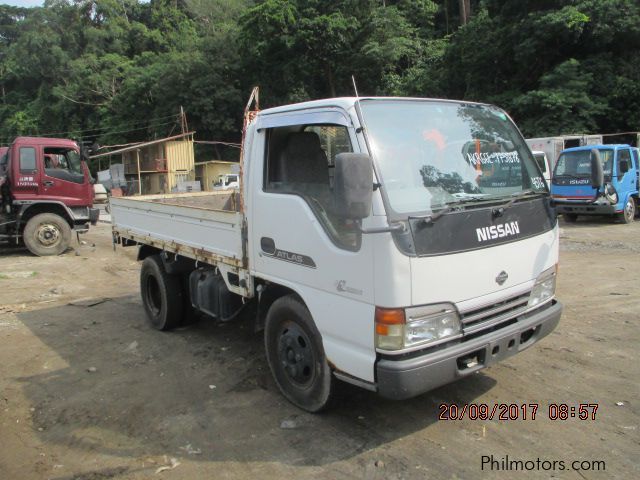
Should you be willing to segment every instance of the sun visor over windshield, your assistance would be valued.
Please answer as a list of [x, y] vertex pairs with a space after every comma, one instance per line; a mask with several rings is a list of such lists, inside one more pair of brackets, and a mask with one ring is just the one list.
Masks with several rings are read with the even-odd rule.
[[325, 111], [312, 111], [290, 112], [283, 114], [271, 114], [258, 117], [257, 129], [310, 124], [323, 124], [347, 126], [351, 126], [351, 120], [340, 111]]

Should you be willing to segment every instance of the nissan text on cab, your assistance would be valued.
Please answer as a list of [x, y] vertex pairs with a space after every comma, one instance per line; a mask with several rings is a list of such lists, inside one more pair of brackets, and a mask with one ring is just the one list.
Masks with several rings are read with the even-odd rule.
[[467, 376], [525, 350], [550, 333], [560, 321], [561, 305], [555, 298], [559, 238], [557, 220], [546, 183], [519, 131], [504, 111], [491, 105], [441, 100], [372, 97], [326, 99], [268, 109], [246, 111], [239, 191], [111, 198], [114, 240], [124, 246], [139, 245], [138, 259], [143, 260], [140, 283], [143, 306], [153, 327], [163, 330], [177, 326], [194, 309], [224, 321], [233, 321], [243, 309], [254, 316], [257, 328], [263, 329], [267, 361], [280, 392], [296, 406], [311, 412], [325, 408], [339, 379], [394, 399], [406, 399]]

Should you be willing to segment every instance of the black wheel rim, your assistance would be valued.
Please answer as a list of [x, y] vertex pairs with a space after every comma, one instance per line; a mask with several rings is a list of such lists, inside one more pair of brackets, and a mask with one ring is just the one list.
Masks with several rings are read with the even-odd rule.
[[157, 280], [152, 276], [148, 276], [146, 282], [146, 293], [147, 303], [150, 310], [153, 315], [159, 315], [161, 308], [161, 297]]
[[315, 353], [311, 342], [305, 331], [298, 325], [294, 323], [288, 323], [280, 331], [278, 339], [278, 361], [286, 377], [292, 384], [302, 388], [310, 386], [313, 382], [315, 378]]

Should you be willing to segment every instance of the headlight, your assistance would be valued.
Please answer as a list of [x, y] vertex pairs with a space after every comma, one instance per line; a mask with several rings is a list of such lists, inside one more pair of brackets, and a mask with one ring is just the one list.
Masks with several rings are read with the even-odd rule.
[[555, 296], [556, 282], [556, 275], [557, 265], [555, 265], [541, 273], [538, 277], [531, 292], [527, 307], [531, 308], [545, 303], [550, 300]]
[[459, 316], [454, 306], [447, 303], [408, 308], [407, 310], [376, 308], [376, 344], [377, 348], [388, 350], [398, 350], [422, 345], [435, 344], [461, 336], [461, 329]]

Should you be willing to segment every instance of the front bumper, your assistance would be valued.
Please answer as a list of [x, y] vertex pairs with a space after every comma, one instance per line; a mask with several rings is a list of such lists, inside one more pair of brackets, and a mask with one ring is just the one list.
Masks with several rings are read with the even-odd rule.
[[561, 202], [555, 201], [554, 203], [557, 213], [561, 214], [592, 215], [606, 215], [613, 214], [618, 212], [615, 205], [604, 204], [569, 202]]
[[[459, 344], [414, 358], [395, 360], [386, 358], [378, 360], [376, 367], [378, 393], [384, 397], [399, 400], [413, 397], [464, 377], [516, 354], [532, 345], [553, 331], [559, 322], [563, 306], [554, 300], [551, 305], [538, 312], [533, 313], [506, 327]], [[474, 366], [467, 366], [477, 362]]]

